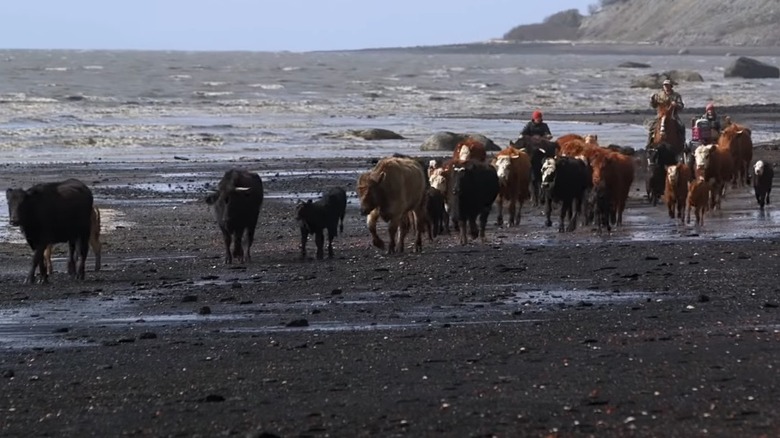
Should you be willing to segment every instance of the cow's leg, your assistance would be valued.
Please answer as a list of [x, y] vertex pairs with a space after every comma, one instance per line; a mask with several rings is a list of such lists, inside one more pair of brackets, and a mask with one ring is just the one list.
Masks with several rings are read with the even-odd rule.
[[40, 268], [41, 279], [41, 283], [48, 283], [48, 278], [44, 262], [43, 254], [46, 247], [40, 246], [35, 249], [32, 260], [32, 265], [25, 280], [26, 284], [35, 284], [35, 274], [36, 270]]
[[546, 200], [546, 206], [545, 215], [546, 217], [545, 226], [550, 227], [552, 224], [551, 218], [552, 206], [552, 199], [548, 196]]
[[101, 266], [101, 261], [102, 245], [100, 241], [100, 214], [98, 208], [93, 208], [91, 216], [90, 233], [89, 244], [93, 252], [95, 259], [95, 271], [99, 271]]
[[328, 257], [331, 258], [333, 257], [333, 247], [332, 243], [334, 238], [337, 234], [337, 228], [335, 223], [334, 222], [333, 226], [328, 228]]
[[689, 203], [687, 207], [686, 217], [685, 222], [688, 224], [692, 223], [691, 222], [691, 213], [692, 207], [690, 203]]
[[255, 230], [251, 225], [247, 229], [247, 237], [246, 248], [244, 254], [245, 254], [245, 258], [244, 262], [247, 263], [251, 262], [251, 248], [254, 240]]
[[53, 244], [48, 244], [50, 245], [47, 245], [44, 251], [44, 264], [48, 275], [51, 275], [53, 272], [53, 267], [51, 259], [51, 256], [53, 248]]
[[76, 248], [77, 240], [71, 239], [68, 243], [69, 248], [68, 252], [67, 271], [70, 276], [74, 276], [76, 273]]
[[499, 227], [503, 225], [503, 198], [500, 193], [496, 198], [495, 203], [497, 207], [497, 209], [496, 226], [500, 226]]
[[442, 221], [444, 233], [448, 234], [449, 236], [450, 232], [450, 228], [449, 227], [450, 217], [448, 212], [445, 208], [445, 210], [442, 217]]
[[78, 240], [78, 245], [79, 257], [76, 278], [80, 280], [85, 280], [85, 274], [86, 260], [88, 255], [89, 247], [89, 234], [83, 234]]
[[[316, 255], [316, 259], [320, 260], [324, 258], [324, 229], [320, 229], [315, 232]], [[330, 251], [332, 252], [332, 248]]]
[[460, 240], [460, 244], [463, 245], [467, 244], [468, 240], [467, 239], [467, 223], [466, 221], [462, 219], [458, 221], [459, 228], [458, 229]]
[[577, 223], [579, 219], [579, 211], [581, 210], [583, 201], [581, 197], [577, 197], [575, 200], [575, 205], [573, 211], [570, 212], [571, 217], [568, 228], [568, 232], [572, 232], [576, 230]]
[[415, 244], [414, 249], [415, 252], [422, 252], [422, 234], [423, 227], [427, 227], [428, 231], [429, 240], [432, 241], [431, 232], [430, 234], [431, 224], [431, 220], [423, 209], [418, 212], [413, 213], [415, 220], [417, 233], [416, 234]]
[[571, 200], [566, 199], [561, 203], [559, 223], [558, 232], [563, 232], [565, 228], [565, 219], [571, 207]]
[[308, 239], [308, 229], [302, 226], [300, 229], [301, 236], [300, 243], [300, 259], [305, 261], [306, 257], [306, 247]]
[[231, 235], [229, 231], [224, 228], [220, 228], [223, 235], [223, 239], [225, 251], [225, 261], [224, 259], [225, 264], [232, 264], [232, 258], [233, 260], [232, 254], [230, 250], [231, 240]]
[[[401, 223], [403, 218], [399, 219], [394, 218], [389, 221], [388, 228], [389, 237], [388, 254], [393, 254], [396, 250], [396, 240], [398, 236], [399, 230], [402, 225]], [[399, 250], [402, 251], [403, 247], [403, 238], [401, 238], [399, 242], [400, 246]]]
[[239, 263], [244, 263], [244, 256], [243, 245], [242, 243], [244, 231], [242, 228], [233, 232], [233, 257], [238, 260]]
[[471, 236], [472, 240], [477, 239], [479, 236], [479, 229], [477, 223], [477, 218], [474, 214], [469, 218], [468, 222], [469, 228], [469, 235]]
[[491, 209], [488, 207], [483, 210], [480, 214], [479, 232], [479, 236], [483, 244], [486, 243], [486, 237], [485, 232], [489, 214]]
[[516, 214], [517, 216], [517, 204], [516, 197], [515, 199], [514, 197], [510, 199], [508, 208], [509, 216], [509, 226], [511, 227], [517, 225]]
[[377, 223], [379, 216], [378, 210], [374, 209], [368, 214], [367, 219], [367, 225], [370, 233], [372, 237], [372, 244], [376, 247], [380, 249], [384, 249], [385, 245], [382, 239], [378, 236], [377, 231]]

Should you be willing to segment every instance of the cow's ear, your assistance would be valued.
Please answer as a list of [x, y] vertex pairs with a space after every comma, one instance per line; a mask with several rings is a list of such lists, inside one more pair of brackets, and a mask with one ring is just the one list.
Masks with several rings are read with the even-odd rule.
[[209, 205], [213, 205], [216, 202], [217, 198], [217, 194], [210, 194], [205, 198], [205, 202]]
[[310, 198], [306, 203], [309, 205], [311, 205], [313, 202]]
[[384, 172], [378, 173], [380, 174], [375, 177], [375, 181], [378, 183], [382, 182], [385, 178], [386, 176], [386, 172], [382, 171]]

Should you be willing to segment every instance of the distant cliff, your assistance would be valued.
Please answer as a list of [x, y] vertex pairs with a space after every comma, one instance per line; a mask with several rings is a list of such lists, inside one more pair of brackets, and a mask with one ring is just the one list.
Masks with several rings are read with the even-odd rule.
[[549, 17], [542, 23], [515, 27], [504, 35], [504, 39], [519, 41], [564, 40], [604, 42], [645, 43], [680, 46], [780, 46], [780, 2], [776, 0], [604, 0], [590, 7], [590, 14], [583, 16], [576, 10], [564, 11]]

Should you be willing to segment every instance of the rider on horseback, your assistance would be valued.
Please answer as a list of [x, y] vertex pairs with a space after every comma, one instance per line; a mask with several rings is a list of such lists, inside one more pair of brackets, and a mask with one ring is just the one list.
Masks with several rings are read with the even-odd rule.
[[543, 120], [543, 113], [539, 110], [535, 110], [532, 114], [532, 119], [525, 125], [520, 134], [521, 137], [528, 136], [538, 136], [549, 140], [553, 137], [549, 127]]
[[[652, 95], [650, 102], [651, 108], [656, 109], [659, 107], [672, 107], [675, 120], [677, 122], [681, 137], [684, 143], [685, 135], [685, 126], [679, 116], [679, 111], [684, 109], [684, 103], [680, 94], [673, 90], [673, 82], [669, 79], [665, 79], [662, 84], [664, 89]], [[654, 119], [649, 129], [648, 142], [648, 147], [654, 143], [654, 131], [659, 119]]]
[[717, 131], [719, 135], [722, 128], [719, 116], [716, 114], [714, 104], [709, 102], [705, 109], [705, 113], [701, 117], [701, 119], [706, 119], [709, 123], [710, 128]]

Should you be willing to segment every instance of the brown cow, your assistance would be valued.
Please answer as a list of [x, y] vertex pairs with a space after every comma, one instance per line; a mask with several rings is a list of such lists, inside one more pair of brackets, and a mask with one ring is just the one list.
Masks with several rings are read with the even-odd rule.
[[721, 132], [718, 142], [719, 148], [729, 148], [733, 162], [733, 167], [732, 184], [735, 186], [742, 186], [750, 184], [750, 175], [749, 170], [752, 162], [753, 154], [753, 146], [750, 129], [736, 124], [731, 124]]
[[499, 152], [491, 164], [496, 168], [499, 181], [499, 193], [495, 200], [498, 210], [496, 224], [500, 227], [503, 223], [503, 205], [505, 201], [509, 202], [508, 210], [509, 214], [509, 226], [514, 226], [520, 223], [521, 212], [524, 202], [530, 198], [531, 161], [529, 157], [524, 150], [518, 150], [510, 146]]
[[687, 217], [686, 221], [689, 225], [691, 221], [691, 210], [695, 210], [696, 224], [698, 226], [703, 226], [704, 213], [708, 210], [711, 187], [709, 183], [702, 177], [697, 177], [696, 180], [689, 184], [687, 200]]
[[719, 208], [725, 189], [726, 182], [731, 181], [733, 173], [733, 161], [730, 149], [727, 145], [703, 145], [696, 148], [694, 153], [696, 165], [695, 176], [697, 179], [702, 177], [709, 183], [710, 203], [709, 209]]
[[597, 197], [606, 197], [609, 203], [610, 222], [621, 227], [623, 214], [635, 173], [634, 163], [631, 157], [602, 148], [592, 148], [599, 151], [592, 155], [590, 161], [593, 171], [593, 185]]
[[681, 223], [684, 223], [685, 214], [685, 205], [688, 192], [688, 185], [691, 180], [691, 170], [684, 162], [666, 167], [665, 192], [665, 198], [670, 218], [674, 219], [675, 217], [679, 218]]
[[[358, 180], [357, 193], [360, 200], [360, 210], [362, 215], [368, 215], [367, 224], [372, 237], [373, 246], [383, 249], [384, 243], [377, 233], [376, 226], [379, 218], [388, 222], [389, 244], [387, 253], [402, 252], [404, 248], [404, 239], [410, 228], [410, 222], [407, 215], [413, 212], [416, 231], [415, 251], [420, 251], [422, 247], [422, 234], [426, 227], [425, 201], [426, 181], [424, 170], [415, 159], [398, 157], [388, 157], [379, 161], [371, 171], [361, 174]], [[396, 236], [399, 240], [396, 248]]]
[[[100, 226], [101, 228], [100, 213], [96, 207], [93, 207], [90, 217], [90, 231], [89, 244], [95, 256], [95, 271], [99, 271], [101, 266], [101, 253], [102, 245], [100, 241]], [[51, 243], [44, 249], [44, 264], [48, 275], [53, 274], [53, 268], [51, 258], [53, 247]]]
[[485, 162], [487, 158], [485, 145], [474, 139], [469, 138], [457, 144], [453, 152], [453, 159], [461, 161], [466, 161], [470, 159], [482, 162]]

